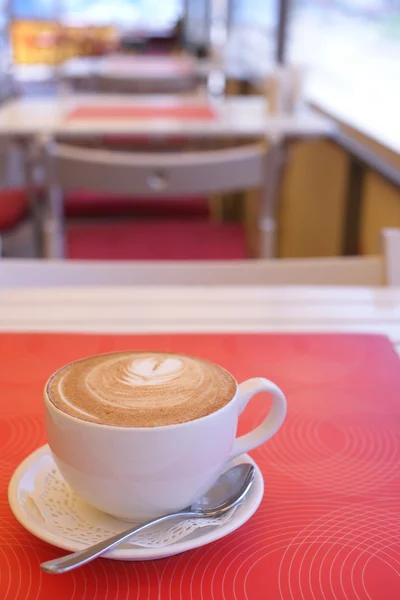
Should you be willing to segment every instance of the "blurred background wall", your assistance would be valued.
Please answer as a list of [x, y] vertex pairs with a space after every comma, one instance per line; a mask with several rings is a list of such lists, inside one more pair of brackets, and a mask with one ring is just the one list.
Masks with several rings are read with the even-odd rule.
[[[400, 169], [400, 70], [400, 0], [286, 0], [277, 3], [271, 0], [215, 0], [211, 2], [195, 0], [51, 0], [0, 0], [0, 94], [8, 95], [10, 63], [14, 62], [18, 79], [24, 81], [35, 68], [39, 71], [74, 56], [96, 56], [116, 46], [120, 38], [137, 50], [141, 42], [141, 31], [152, 31], [159, 36], [175, 27], [185, 17], [184, 35], [186, 46], [200, 55], [206, 52], [211, 36], [222, 42], [225, 61], [231, 59], [246, 72], [246, 77], [233, 71], [226, 89], [251, 94], [260, 92], [260, 83], [276, 58], [280, 35], [285, 39], [282, 51], [284, 61], [304, 66], [306, 99], [315, 107], [337, 120], [351, 138], [394, 169]], [[329, 256], [343, 252], [343, 226], [354, 159], [348, 150], [330, 141], [308, 141], [294, 144], [290, 151], [280, 206], [280, 256]], [[378, 248], [378, 234], [383, 226], [400, 226], [400, 190], [374, 169], [367, 166], [362, 180], [359, 253], [375, 253]], [[226, 24], [219, 21], [218, 12], [228, 15]], [[282, 12], [286, 18], [284, 32], [280, 31]], [[213, 14], [213, 28], [208, 27]], [[8, 35], [11, 40], [11, 48], [6, 41]]]

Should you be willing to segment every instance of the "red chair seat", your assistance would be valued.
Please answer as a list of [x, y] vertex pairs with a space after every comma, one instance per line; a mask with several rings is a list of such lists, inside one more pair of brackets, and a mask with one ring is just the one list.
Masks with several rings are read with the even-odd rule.
[[92, 218], [108, 216], [159, 217], [183, 217], [202, 218], [209, 216], [207, 199], [202, 197], [188, 198], [130, 198], [122, 196], [102, 195], [87, 190], [67, 194], [64, 201], [66, 218]]
[[29, 213], [29, 204], [27, 194], [24, 189], [6, 189], [4, 190], [0, 190], [0, 231], [10, 230], [18, 225]]
[[246, 259], [246, 241], [243, 226], [238, 223], [215, 224], [204, 220], [183, 219], [169, 220], [144, 219], [139, 221], [96, 223], [71, 223], [67, 229], [67, 256], [72, 259], [125, 260], [205, 260]]

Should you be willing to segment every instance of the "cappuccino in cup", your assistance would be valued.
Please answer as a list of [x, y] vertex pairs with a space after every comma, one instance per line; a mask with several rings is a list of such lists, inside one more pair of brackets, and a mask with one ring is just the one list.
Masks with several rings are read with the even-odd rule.
[[[273, 382], [261, 377], [250, 379], [240, 384], [222, 367], [205, 359], [179, 354], [148, 351], [132, 351], [98, 355], [82, 359], [65, 366], [50, 377], [44, 389], [45, 419], [49, 445], [58, 468], [73, 491], [92, 506], [115, 517], [130, 521], [142, 522], [189, 506], [209, 489], [236, 456], [252, 450], [272, 437], [281, 426], [286, 414], [286, 401], [283, 393]], [[272, 398], [271, 408], [261, 424], [245, 435], [236, 438], [238, 418], [252, 398], [258, 392], [268, 392]]]
[[122, 352], [112, 354], [90, 357], [66, 366], [59, 371], [50, 379], [47, 389], [49, 398], [54, 405], [62, 411], [74, 417], [95, 423], [125, 427], [152, 427], [172, 425], [194, 420], [208, 415], [220, 409], [230, 401], [235, 393], [237, 384], [232, 375], [218, 365], [203, 359], [169, 353], [143, 352]]

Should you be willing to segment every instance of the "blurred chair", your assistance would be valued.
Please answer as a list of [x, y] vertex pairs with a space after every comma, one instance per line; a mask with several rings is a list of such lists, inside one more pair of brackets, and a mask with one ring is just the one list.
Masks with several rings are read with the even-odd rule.
[[0, 191], [0, 257], [2, 256], [4, 248], [3, 247], [3, 240], [10, 234], [14, 234], [19, 227], [25, 222], [30, 213], [29, 201], [27, 192], [23, 189], [4, 189]]
[[[123, 196], [105, 195], [85, 189], [75, 190], [65, 195], [64, 200], [64, 213], [67, 218], [84, 219], [104, 217], [130, 217], [158, 219], [162, 218], [191, 219], [208, 219], [216, 225], [222, 224], [224, 220], [223, 207], [223, 200], [221, 196], [172, 197], [168, 198], [164, 197], [142, 198], [133, 192], [129, 197]], [[100, 138], [76, 139], [68, 138], [64, 139], [58, 138], [58, 142], [86, 148], [128, 152], [173, 152], [206, 149], [206, 145], [202, 143], [200, 148], [198, 143], [194, 144], [182, 137], [165, 137], [156, 139], [144, 136], [105, 135]], [[235, 210], [235, 214], [243, 212], [243, 201], [240, 201]]]
[[64, 196], [64, 214], [67, 219], [86, 219], [111, 218], [115, 217], [120, 218], [182, 218], [205, 219], [209, 218], [209, 210], [206, 197], [178, 198], [140, 198], [133, 194], [129, 196], [115, 196], [115, 194], [104, 195], [90, 190], [81, 190]]
[[[211, 218], [215, 222], [222, 222], [214, 218], [214, 199], [204, 196], [187, 198], [165, 197], [142, 198], [133, 191], [129, 196], [121, 196], [100, 194], [87, 189], [74, 190], [64, 196], [64, 213], [67, 218], [79, 218], [118, 217], [149, 217], [162, 218], [166, 217]], [[98, 138], [56, 138], [59, 143], [85, 148], [129, 152], [169, 152], [186, 151], [190, 149], [189, 141], [182, 137], [165, 137], [158, 139], [146, 136], [128, 135], [105, 135]]]
[[123, 262], [100, 261], [96, 262], [80, 261], [34, 261], [6, 260], [0, 261], [0, 288], [15, 288], [79, 286], [153, 286], [197, 285], [204, 286], [229, 285], [240, 286], [253, 285], [374, 286], [400, 286], [400, 230], [384, 230], [383, 235], [383, 255], [374, 257], [345, 257], [301, 259], [275, 259], [250, 261], [154, 262], [141, 261]]
[[25, 256], [25, 254], [38, 256], [40, 247], [39, 229], [37, 219], [40, 201], [39, 191], [35, 185], [31, 194], [27, 189], [24, 156], [20, 146], [2, 140], [0, 144], [0, 256], [10, 253]]
[[264, 145], [256, 144], [234, 148], [196, 152], [136, 153], [127, 153], [87, 149], [50, 142], [45, 147], [45, 157], [48, 185], [47, 212], [44, 225], [45, 255], [49, 257], [60, 258], [64, 256], [64, 235], [63, 230], [64, 208], [64, 192], [70, 192], [75, 189], [87, 189], [100, 193], [130, 196], [134, 194], [142, 198], [191, 197], [201, 194], [209, 195], [250, 189], [254, 192], [246, 204], [246, 216], [245, 220], [248, 254], [251, 258], [258, 254], [258, 210], [260, 195], [264, 193], [267, 153]]
[[92, 88], [97, 92], [119, 94], [179, 94], [186, 93], [191, 94], [197, 91], [198, 85], [198, 81], [196, 75], [182, 73], [182, 75], [163, 79], [152, 79], [151, 77], [129, 76], [123, 76], [123, 74], [115, 74], [111, 75], [103, 74], [95, 74], [91, 79]]

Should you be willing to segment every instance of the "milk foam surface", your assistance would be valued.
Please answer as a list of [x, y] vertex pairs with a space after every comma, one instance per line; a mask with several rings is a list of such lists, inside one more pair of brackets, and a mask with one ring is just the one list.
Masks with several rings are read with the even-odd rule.
[[90, 357], [67, 365], [52, 376], [47, 387], [49, 398], [56, 407], [69, 415], [91, 422], [118, 426], [151, 427], [181, 423], [200, 418], [219, 410], [232, 399], [236, 391], [236, 381], [227, 371], [215, 364], [200, 358], [168, 353], [146, 352], [122, 352]]

